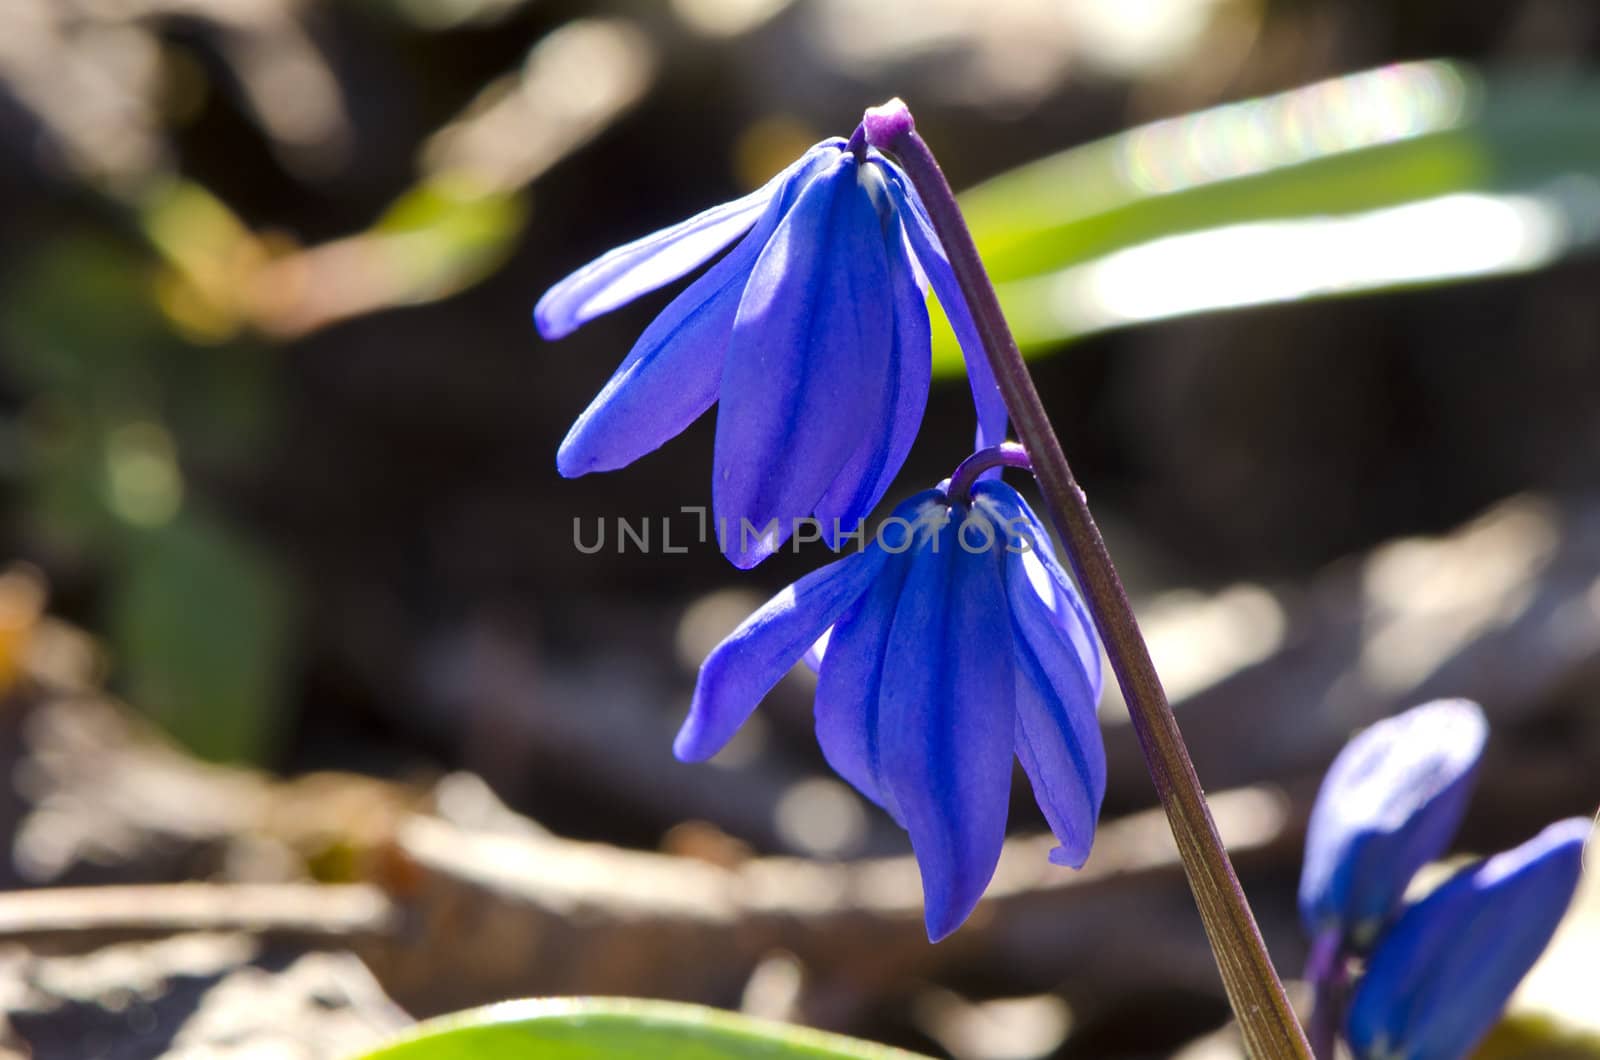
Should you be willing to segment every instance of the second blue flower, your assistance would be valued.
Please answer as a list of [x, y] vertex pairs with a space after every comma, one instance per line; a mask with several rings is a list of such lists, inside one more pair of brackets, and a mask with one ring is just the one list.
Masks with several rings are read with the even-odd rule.
[[1047, 536], [1018, 494], [998, 480], [975, 485], [969, 507], [933, 489], [900, 504], [872, 544], [801, 579], [761, 608], [711, 653], [702, 667], [691, 710], [674, 747], [680, 759], [701, 760], [719, 751], [777, 681], [825, 634], [815, 704], [817, 738], [831, 767], [907, 829], [922, 874], [928, 935], [937, 941], [958, 927], [974, 908], [995, 871], [1004, 838], [1014, 759], [1020, 760], [1059, 845], [1051, 861], [1079, 867], [1088, 855], [1105, 786], [1105, 758], [1095, 711], [1102, 681], [1098, 639], [1072, 584], [1050, 550]]

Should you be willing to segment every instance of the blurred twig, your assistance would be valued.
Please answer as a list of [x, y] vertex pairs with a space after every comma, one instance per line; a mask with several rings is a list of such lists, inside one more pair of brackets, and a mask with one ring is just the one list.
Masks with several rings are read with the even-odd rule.
[[521, 71], [492, 84], [428, 142], [421, 155], [422, 178], [365, 231], [301, 249], [251, 231], [207, 190], [181, 182], [153, 193], [141, 210], [146, 229], [179, 281], [165, 304], [200, 338], [224, 337], [245, 326], [287, 340], [358, 315], [447, 297], [489, 274], [510, 251], [525, 219], [524, 187], [617, 119], [641, 98], [654, 77], [655, 55], [648, 38], [628, 21], [595, 19], [571, 22], [534, 45]]
[[66, 943], [76, 951], [129, 938], [162, 936], [193, 931], [241, 931], [287, 939], [312, 939], [324, 945], [341, 938], [371, 937], [394, 932], [395, 908], [379, 888], [365, 884], [334, 885], [306, 883], [243, 884], [185, 883], [45, 889], [0, 894], [0, 941], [25, 941], [33, 950], [49, 950]]

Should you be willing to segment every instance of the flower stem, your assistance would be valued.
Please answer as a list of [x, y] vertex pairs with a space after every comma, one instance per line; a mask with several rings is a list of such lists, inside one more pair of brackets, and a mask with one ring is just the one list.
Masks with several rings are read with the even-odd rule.
[[1310, 1058], [1310, 1050], [1281, 984], [1223, 844], [1124, 589], [1004, 317], [995, 292], [948, 182], [899, 100], [868, 112], [863, 124], [871, 145], [894, 154], [920, 195], [957, 278], [1021, 442], [1030, 456], [1051, 522], [1064, 541], [1126, 701], [1143, 755], [1165, 810], [1228, 997], [1239, 1022], [1248, 1054], [1255, 1058]]
[[1025, 448], [1017, 443], [1008, 442], [979, 450], [964, 460], [951, 476], [945, 493], [952, 502], [965, 503], [969, 500], [972, 487], [982, 475], [993, 468], [1006, 467], [1033, 470], [1031, 460]]

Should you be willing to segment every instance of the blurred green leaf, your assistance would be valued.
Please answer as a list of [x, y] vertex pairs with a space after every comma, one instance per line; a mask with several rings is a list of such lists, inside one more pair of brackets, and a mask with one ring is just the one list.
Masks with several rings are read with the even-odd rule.
[[463, 289], [493, 271], [510, 252], [525, 220], [526, 208], [520, 195], [478, 188], [464, 178], [450, 175], [426, 178], [399, 196], [373, 227], [371, 235], [393, 240], [393, 253], [388, 262], [397, 275], [405, 277], [402, 289], [410, 300], [425, 300]]
[[1473, 1054], [1475, 1060], [1594, 1060], [1600, 1060], [1600, 1039], [1591, 1033], [1565, 1025], [1562, 1021], [1548, 1016], [1528, 1015], [1510, 1015], [1494, 1028]]
[[30, 257], [12, 264], [12, 277], [0, 293], [0, 333], [7, 345], [7, 367], [29, 393], [61, 394], [98, 418], [119, 419], [132, 410], [145, 410], [156, 400], [157, 384], [142, 350], [165, 336], [160, 316], [150, 302], [146, 278], [147, 264], [134, 245], [100, 235], [69, 229]]
[[129, 696], [192, 750], [214, 760], [259, 761], [266, 756], [278, 734], [291, 596], [283, 576], [267, 555], [189, 506], [165, 523], [130, 536], [127, 553], [111, 588], [110, 634]]
[[89, 554], [112, 546], [124, 529], [123, 521], [113, 509], [108, 454], [112, 435], [127, 424], [155, 420], [163, 389], [151, 352], [172, 341], [150, 303], [145, 278], [146, 262], [133, 245], [69, 230], [22, 264], [0, 296], [0, 338], [7, 344], [8, 366], [21, 384], [27, 400], [18, 419], [16, 472], [22, 481], [28, 528], [63, 552]]
[[[1033, 162], [971, 189], [960, 200], [1020, 343], [1030, 355], [1098, 330], [1215, 309], [1440, 282], [1536, 268], [1600, 240], [1600, 79], [1482, 79], [1468, 69], [1441, 61], [1387, 67], [1157, 123]], [[935, 370], [944, 375], [961, 371], [959, 354], [946, 326], [936, 330]]]
[[[243, 461], [267, 434], [275, 412], [275, 362], [264, 348], [240, 342], [222, 349], [194, 347], [176, 337], [152, 301], [152, 263], [137, 245], [68, 231], [24, 262], [0, 295], [0, 339], [7, 343], [8, 363], [27, 399], [16, 430], [17, 452], [11, 470], [25, 482], [27, 521], [55, 547], [85, 553], [113, 549], [128, 523], [145, 524], [121, 502], [134, 499], [125, 488], [136, 481], [118, 472], [138, 469], [137, 448], [125, 444], [156, 433], [173, 435], [172, 449], [182, 448], [190, 465], [220, 476], [232, 462]], [[176, 475], [175, 452], [167, 455]]]
[[[186, 746], [210, 758], [260, 761], [274, 741], [293, 595], [267, 556], [188, 500], [181, 448], [199, 468], [222, 476], [264, 436], [273, 414], [273, 362], [251, 344], [202, 349], [177, 338], [155, 304], [150, 283], [154, 264], [138, 245], [67, 231], [27, 261], [0, 295], [0, 333], [12, 354], [9, 365], [26, 392], [26, 403], [17, 423], [15, 472], [22, 482], [26, 524], [50, 547], [103, 569], [107, 585], [108, 635], [127, 694]], [[189, 197], [194, 217], [210, 217], [205, 197]]]
[[700, 1006], [633, 999], [578, 998], [518, 1001], [460, 1013], [422, 1024], [405, 1040], [368, 1054], [362, 1060], [587, 1060], [627, 1057], [642, 1060], [737, 1060], [755, 1058], [806, 1060], [916, 1060], [915, 1054], [853, 1039], [784, 1024], [755, 1020]]

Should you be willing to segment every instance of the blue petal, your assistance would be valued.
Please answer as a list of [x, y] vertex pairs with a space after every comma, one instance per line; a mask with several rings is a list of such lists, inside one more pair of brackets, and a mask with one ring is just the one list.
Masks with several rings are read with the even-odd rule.
[[811, 514], [866, 432], [882, 429], [870, 419], [886, 377], [883, 367], [892, 337], [892, 316], [881, 308], [889, 277], [881, 227], [875, 208], [859, 184], [856, 160], [848, 153], [810, 183], [772, 237], [751, 273], [728, 346], [717, 418], [712, 505], [719, 521], [731, 528], [723, 550], [737, 567], [751, 567], [777, 549], [792, 533], [795, 520]]
[[1302, 921], [1311, 938], [1333, 929], [1342, 932], [1350, 949], [1363, 950], [1392, 915], [1416, 869], [1446, 851], [1464, 812], [1488, 729], [1481, 709], [1466, 700], [1434, 701], [1376, 724], [1355, 737], [1335, 760], [1323, 782], [1309, 822], [1299, 896]]
[[1061, 845], [1049, 856], [1054, 863], [1078, 868], [1087, 860], [1106, 786], [1106, 761], [1096, 712], [1102, 683], [1098, 641], [1073, 587], [1051, 552], [1049, 542], [1022, 498], [1004, 483], [989, 480], [974, 487], [974, 506], [988, 509], [1014, 545], [1006, 553], [1006, 586], [1016, 642], [1018, 714], [1016, 749], [1040, 807]]
[[1455, 1060], [1466, 1055], [1497, 1021], [1512, 992], [1547, 945], [1570, 902], [1582, 869], [1583, 849], [1592, 825], [1587, 818], [1575, 818], [1553, 824], [1524, 845], [1460, 871], [1422, 900], [1411, 906], [1381, 938], [1353, 998], [1346, 1026], [1348, 1040], [1360, 1060], [1401, 1057], [1419, 1060]]
[[674, 742], [675, 756], [684, 761], [704, 760], [720, 750], [768, 693], [827, 628], [866, 592], [881, 569], [886, 555], [880, 550], [871, 549], [836, 561], [813, 572], [786, 588], [743, 622], [702, 664], [688, 715]]
[[934, 942], [955, 930], [973, 910], [993, 874], [1003, 843], [1011, 780], [1015, 725], [1015, 697], [1011, 631], [998, 551], [966, 552], [958, 541], [958, 522], [951, 522], [915, 551], [886, 646], [880, 699], [879, 746], [882, 780], [903, 816], [922, 875], [927, 933]]
[[1008, 583], [1018, 646], [1018, 709], [1017, 754], [1029, 779], [1039, 805], [1060, 845], [1049, 857], [1055, 863], [1078, 869], [1088, 859], [1106, 786], [1106, 760], [1097, 714], [1098, 696], [1070, 641], [1064, 639], [1021, 568], [1024, 560], [1013, 560]]
[[819, 676], [815, 702], [815, 719], [818, 742], [829, 765], [864, 796], [885, 809], [904, 827], [904, 820], [880, 780], [878, 737], [879, 702], [885, 648], [909, 564], [900, 557], [891, 557], [873, 586], [834, 627]]
[[1024, 568], [1039, 600], [1048, 610], [1058, 632], [1069, 640], [1089, 682], [1093, 699], [1098, 703], [1103, 687], [1103, 671], [1100, 641], [1093, 621], [1074, 583], [1056, 556], [1049, 533], [1033, 510], [1017, 492], [998, 480], [980, 482], [973, 491], [975, 497], [994, 506], [998, 517], [1003, 519], [1008, 530], [1008, 549], [1019, 551], [1025, 558]]
[[755, 192], [703, 212], [690, 219], [613, 250], [557, 283], [540, 300], [534, 310], [536, 325], [547, 341], [562, 338], [589, 320], [613, 310], [688, 273], [712, 257], [753, 225], [763, 210], [791, 176], [822, 155], [838, 153], [844, 141], [832, 140], [817, 145]]
[[623, 467], [675, 437], [706, 411], [717, 398], [729, 338], [749, 273], [774, 231], [810, 179], [826, 164], [821, 156], [787, 170], [787, 182], [767, 200], [763, 214], [736, 248], [676, 297], [642, 334], [625, 360], [570, 430], [557, 453], [557, 468], [565, 478]]
[[[879, 705], [885, 650], [909, 566], [909, 557], [897, 552], [889, 556], [874, 585], [833, 628], [821, 666], [815, 701], [816, 730], [821, 750], [832, 768], [866, 797], [882, 807], [904, 827], [904, 818], [882, 781], [879, 746]], [[942, 496], [936, 491], [927, 491], [898, 506], [892, 516], [912, 524], [919, 522], [925, 509], [934, 504], [943, 509]], [[902, 539], [891, 531], [886, 544], [897, 551]]]
[[931, 284], [962, 349], [973, 394], [978, 422], [976, 449], [996, 445], [1006, 440], [1008, 421], [1007, 409], [970, 311], [948, 259], [916, 190], [898, 167], [881, 156], [875, 156], [885, 171], [897, 209], [920, 265]]
[[[921, 426], [931, 380], [930, 327], [924, 291], [918, 285], [915, 263], [905, 255], [903, 235], [898, 219], [890, 217], [887, 253], [889, 292], [893, 309], [893, 334], [879, 408], [866, 419], [868, 427], [854, 453], [816, 506], [816, 516], [831, 547], [836, 545], [838, 532], [853, 532], [886, 492], [902, 467]], [[866, 175], [876, 180], [876, 167], [867, 167]]]

